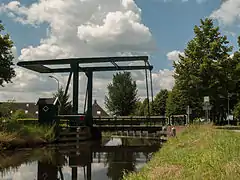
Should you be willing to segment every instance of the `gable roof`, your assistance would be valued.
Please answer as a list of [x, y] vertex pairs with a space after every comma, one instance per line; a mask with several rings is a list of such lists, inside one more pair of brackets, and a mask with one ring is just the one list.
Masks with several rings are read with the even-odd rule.
[[102, 112], [101, 113], [100, 116], [110, 116], [106, 113], [107, 112], [103, 110], [102, 107], [99, 106], [96, 99], [95, 101], [94, 99], [94, 102], [92, 108], [92, 115], [95, 116], [99, 116], [98, 111]]
[[39, 99], [36, 105], [47, 104], [56, 105], [56, 104], [60, 105], [60, 103], [58, 99], [58, 97], [56, 98], [39, 98]]

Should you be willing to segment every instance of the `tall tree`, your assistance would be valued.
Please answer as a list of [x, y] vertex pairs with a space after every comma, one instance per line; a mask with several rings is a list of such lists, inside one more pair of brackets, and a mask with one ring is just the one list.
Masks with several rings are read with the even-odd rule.
[[168, 97], [166, 103], [166, 114], [168, 117], [172, 115], [181, 115], [186, 113], [186, 108], [184, 108], [188, 105], [186, 103], [187, 101], [183, 95], [181, 93], [175, 85], [170, 93], [169, 91]]
[[232, 58], [230, 67], [231, 71], [230, 72], [232, 83], [231, 82], [231, 87], [232, 93], [230, 97], [229, 96], [230, 103], [229, 103], [231, 111], [233, 108], [234, 112], [234, 116], [238, 118], [240, 118], [240, 35], [238, 38], [238, 43], [239, 49], [234, 53]]
[[221, 35], [219, 31], [219, 27], [214, 27], [213, 20], [206, 18], [208, 19], [202, 20], [200, 26], [195, 26], [194, 29], [195, 37], [188, 43], [186, 48], [184, 51], [184, 56], [179, 55], [181, 61], [177, 62], [174, 62], [175, 72], [174, 79], [175, 77], [175, 85], [181, 96], [182, 102], [185, 106], [190, 105], [190, 106], [197, 116], [199, 116], [203, 113], [202, 109], [203, 97], [206, 96], [210, 96], [211, 103], [213, 106], [212, 113], [215, 117], [218, 116], [221, 111], [220, 100], [219, 96], [227, 91], [228, 86], [227, 79], [228, 75], [227, 70], [224, 66], [226, 62], [229, 58], [229, 53], [233, 50], [228, 44], [227, 37]]
[[136, 106], [136, 102], [138, 101], [137, 94], [137, 90], [136, 81], [133, 81], [130, 72], [122, 72], [124, 73], [119, 72], [121, 73], [116, 73], [113, 77], [112, 83], [111, 83], [107, 86], [108, 92], [108, 96], [105, 97], [105, 103], [106, 107], [112, 114], [120, 116], [127, 116], [133, 113], [134, 113]]
[[62, 85], [56, 93], [54, 93], [54, 96], [55, 98], [58, 97], [60, 103], [59, 114], [66, 115], [66, 114], [70, 114], [72, 111], [72, 103], [73, 102], [69, 101], [69, 94], [65, 95], [65, 93], [63, 88]]
[[165, 115], [166, 111], [166, 103], [168, 96], [168, 90], [164, 89], [162, 89], [156, 96], [154, 99], [153, 103], [152, 112], [155, 115]]
[[4, 82], [9, 83], [14, 76], [15, 78], [15, 72], [12, 66], [14, 65], [13, 62], [14, 57], [12, 52], [13, 42], [10, 38], [10, 35], [8, 34], [3, 34], [4, 28], [0, 19], [0, 86], [4, 86], [3, 85]]

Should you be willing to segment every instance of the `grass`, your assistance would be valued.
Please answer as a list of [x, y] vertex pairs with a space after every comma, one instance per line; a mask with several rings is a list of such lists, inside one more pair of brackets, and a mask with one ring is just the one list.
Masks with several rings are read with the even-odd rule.
[[214, 128], [210, 125], [203, 125], [201, 126], [198, 125], [194, 126], [190, 126], [176, 138], [171, 138], [163, 147], [160, 151], [155, 154], [150, 162], [139, 172], [128, 174], [124, 176], [124, 180], [156, 180], [160, 179], [173, 180], [184, 180], [201, 179], [206, 180], [217, 179], [215, 180], [224, 179], [233, 180], [240, 179], [240, 150], [239, 146], [240, 142], [240, 133], [224, 130]]
[[28, 124], [28, 125], [21, 124], [16, 121], [12, 120], [9, 121], [4, 123], [0, 123], [0, 150], [19, 147], [31, 147], [38, 144], [45, 144], [45, 143], [53, 141], [55, 137], [54, 134], [54, 127], [50, 127], [35, 125]]

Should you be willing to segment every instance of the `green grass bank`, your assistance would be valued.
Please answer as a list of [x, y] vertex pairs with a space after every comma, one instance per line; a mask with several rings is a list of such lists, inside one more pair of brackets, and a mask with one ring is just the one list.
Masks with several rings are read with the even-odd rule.
[[42, 145], [53, 141], [55, 137], [54, 136], [54, 127], [46, 127], [37, 125], [33, 125], [29, 124], [27, 125], [21, 124], [14, 120], [10, 120], [10, 121], [0, 123], [0, 150], [10, 149], [19, 148], [34, 147], [37, 145]]
[[184, 180], [201, 179], [206, 180], [217, 179], [215, 180], [224, 179], [233, 180], [240, 179], [240, 133], [232, 131], [219, 129], [209, 125], [197, 125], [195, 126], [190, 126], [176, 138], [172, 138], [155, 154], [150, 162], [139, 172], [127, 174], [125, 175], [124, 180], [156, 180], [160, 179], [173, 180]]

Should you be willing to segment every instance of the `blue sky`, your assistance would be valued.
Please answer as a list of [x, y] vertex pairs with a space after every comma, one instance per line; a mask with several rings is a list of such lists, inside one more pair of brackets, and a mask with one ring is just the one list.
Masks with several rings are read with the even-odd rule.
[[[19, 1], [7, 0], [1, 0], [0, 7], [0, 18], [14, 41], [20, 59], [27, 60], [57, 58], [68, 57], [72, 55], [81, 57], [88, 56], [116, 55], [116, 53], [129, 51], [134, 52], [138, 51], [143, 52], [148, 51], [148, 47], [152, 48], [152, 39], [156, 46], [151, 53], [150, 60], [154, 67], [153, 78], [154, 93], [157, 93], [161, 88], [171, 89], [174, 84], [172, 61], [168, 59], [167, 54], [171, 52], [175, 53], [173, 60], [177, 58], [176, 53], [183, 51], [188, 41], [192, 39], [194, 35], [193, 30], [194, 26], [200, 24], [200, 20], [210, 16], [215, 18], [214, 21], [216, 25], [220, 25], [220, 30], [227, 36], [231, 44], [237, 48], [236, 43], [239, 30], [240, 12], [240, 0], [227, 0], [227, 2], [221, 5], [221, 0], [201, 0], [202, 2], [198, 4], [199, 0], [103, 0], [92, 0], [87, 1], [71, 0], [67, 1], [57, 0], [42, 1], [32, 0], [23, 0]], [[40, 93], [43, 95], [50, 94], [55, 91], [56, 87], [52, 80], [40, 74], [37, 75], [24, 69], [16, 68], [17, 76], [14, 82], [3, 89], [0, 95], [0, 99], [9, 99], [17, 97], [22, 101], [34, 101], [38, 98]], [[94, 96], [103, 101], [107, 85], [113, 76], [106, 73], [102, 76], [96, 77], [95, 86], [96, 91]], [[134, 75], [138, 84], [140, 97], [145, 97], [146, 90], [144, 76], [140, 74]], [[63, 86], [67, 80], [60, 76]], [[43, 38], [45, 41], [40, 43]], [[26, 49], [21, 52], [24, 47]], [[141, 15], [141, 22], [139, 18]]]
[[[145, 25], [150, 28], [150, 30], [154, 38], [154, 40], [157, 45], [157, 49], [152, 55], [151, 62], [156, 68], [154, 69], [162, 69], [166, 68], [171, 69], [172, 65], [170, 61], [167, 59], [166, 54], [171, 51], [176, 50], [182, 51], [185, 47], [187, 42], [193, 37], [193, 29], [194, 25], [198, 25], [201, 18], [207, 17], [215, 10], [220, 7], [220, 2], [218, 0], [208, 1], [201, 3], [200, 4], [193, 0], [189, 2], [181, 2], [181, 0], [177, 0], [166, 2], [159, 0], [136, 0], [136, 4], [142, 9], [142, 20]], [[30, 45], [34, 46], [39, 44], [40, 39], [46, 37], [46, 32], [47, 24], [42, 24], [38, 27], [33, 27], [30, 25], [23, 25], [19, 23], [14, 21], [6, 16], [6, 14], [2, 14], [1, 18], [5, 25], [7, 30], [11, 35], [17, 48], [19, 55], [21, 49]], [[37, 1], [33, 0], [22, 0], [20, 4], [27, 5]], [[229, 40], [235, 45], [236, 41], [235, 37], [229, 36]], [[236, 29], [229, 27], [227, 28], [221, 28], [222, 31], [231, 29], [229, 30], [235, 31]], [[9, 0], [3, 0], [3, 2], [9, 2]]]

